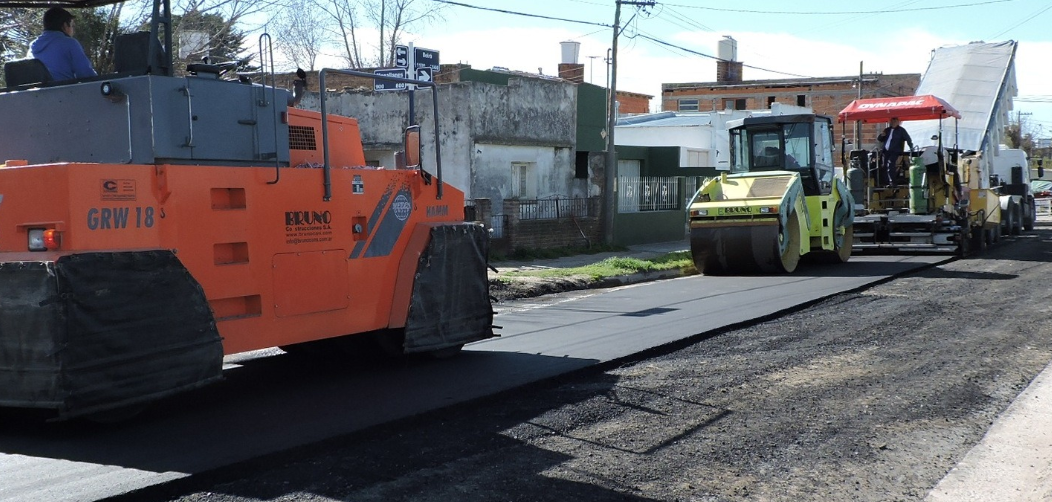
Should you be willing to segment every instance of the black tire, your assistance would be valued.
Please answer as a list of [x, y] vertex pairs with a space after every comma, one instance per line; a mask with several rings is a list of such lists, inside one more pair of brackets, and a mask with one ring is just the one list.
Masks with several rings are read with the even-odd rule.
[[778, 264], [782, 271], [786, 273], [792, 273], [797, 267], [800, 261], [801, 230], [797, 214], [794, 210], [790, 213], [787, 224], [782, 235], [788, 239], [788, 244], [784, 253], [780, 255]]
[[981, 227], [973, 227], [971, 230], [971, 250], [976, 253], [982, 253], [986, 248], [986, 230]]
[[968, 229], [965, 223], [959, 232], [957, 241], [958, 245], [955, 252], [956, 256], [963, 258], [969, 255], [971, 251], [971, 239], [968, 233]]
[[1024, 229], [1029, 232], [1029, 231], [1033, 231], [1035, 223], [1036, 217], [1036, 205], [1032, 199], [1028, 204], [1030, 209], [1029, 213], [1029, 217], [1024, 218]]
[[1012, 220], [1011, 235], [1020, 235], [1022, 232], [1022, 223], [1021, 210], [1018, 205], [1011, 205]]

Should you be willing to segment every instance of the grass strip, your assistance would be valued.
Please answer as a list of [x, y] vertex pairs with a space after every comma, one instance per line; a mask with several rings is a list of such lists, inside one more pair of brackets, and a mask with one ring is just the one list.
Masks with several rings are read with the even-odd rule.
[[595, 280], [615, 276], [627, 275], [636, 273], [680, 269], [687, 273], [696, 273], [689, 251], [679, 251], [652, 258], [644, 259], [625, 257], [610, 257], [590, 265], [568, 268], [558, 268], [510, 271], [503, 275], [510, 278], [519, 277], [535, 277], [546, 278], [580, 276], [585, 276]]

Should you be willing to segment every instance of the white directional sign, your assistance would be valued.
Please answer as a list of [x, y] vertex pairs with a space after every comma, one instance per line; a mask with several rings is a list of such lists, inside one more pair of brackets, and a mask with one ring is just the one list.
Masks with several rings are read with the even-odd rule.
[[[386, 81], [381, 79], [374, 79], [374, 90], [378, 91], [393, 90], [402, 90], [407, 89], [407, 83]], [[373, 73], [378, 76], [402, 78], [407, 78], [407, 70], [403, 68], [388, 68], [384, 69], [376, 69]]]
[[415, 64], [415, 68], [430, 68], [436, 72], [440, 69], [439, 62], [439, 51], [435, 50], [419, 48], [414, 48]]
[[416, 80], [428, 82], [433, 82], [433, 74], [434, 70], [430, 68], [422, 67], [418, 67], [416, 70]]
[[396, 45], [395, 48], [395, 66], [399, 68], [408, 68], [409, 62], [409, 50], [408, 46]]

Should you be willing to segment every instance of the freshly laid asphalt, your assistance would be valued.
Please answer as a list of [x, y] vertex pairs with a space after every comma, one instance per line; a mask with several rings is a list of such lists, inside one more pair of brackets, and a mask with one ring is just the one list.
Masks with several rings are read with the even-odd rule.
[[[451, 404], [464, 401], [687, 338], [701, 332], [778, 314], [821, 298], [862, 287], [908, 271], [944, 261], [946, 257], [886, 256], [861, 257], [838, 267], [812, 267], [791, 275], [768, 277], [684, 278], [574, 294], [588, 296], [574, 301], [540, 298], [497, 305], [503, 337], [471, 344], [455, 364], [432, 364], [393, 368], [366, 368], [359, 372], [342, 372], [315, 365], [289, 364], [279, 358], [231, 358], [225, 384], [159, 403], [146, 419], [118, 428], [86, 431], [20, 425], [16, 430], [0, 430], [0, 500], [94, 500], [124, 493]], [[1052, 476], [1052, 421], [1047, 408], [1034, 408], [1052, 399], [1052, 378], [1047, 368], [997, 421], [982, 442], [932, 491], [931, 500], [1050, 500], [1049, 480]], [[632, 247], [629, 251], [496, 265], [500, 270], [544, 267], [563, 268], [592, 263], [611, 255], [647, 258], [686, 248], [686, 241]], [[635, 276], [625, 281], [647, 280], [647, 276]]]

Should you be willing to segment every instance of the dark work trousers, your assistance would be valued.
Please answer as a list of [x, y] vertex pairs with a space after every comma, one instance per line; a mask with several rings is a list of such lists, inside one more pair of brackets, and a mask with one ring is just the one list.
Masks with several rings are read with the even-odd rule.
[[895, 185], [897, 163], [901, 154], [892, 151], [882, 150], [883, 160], [881, 164], [880, 177], [885, 186]]

